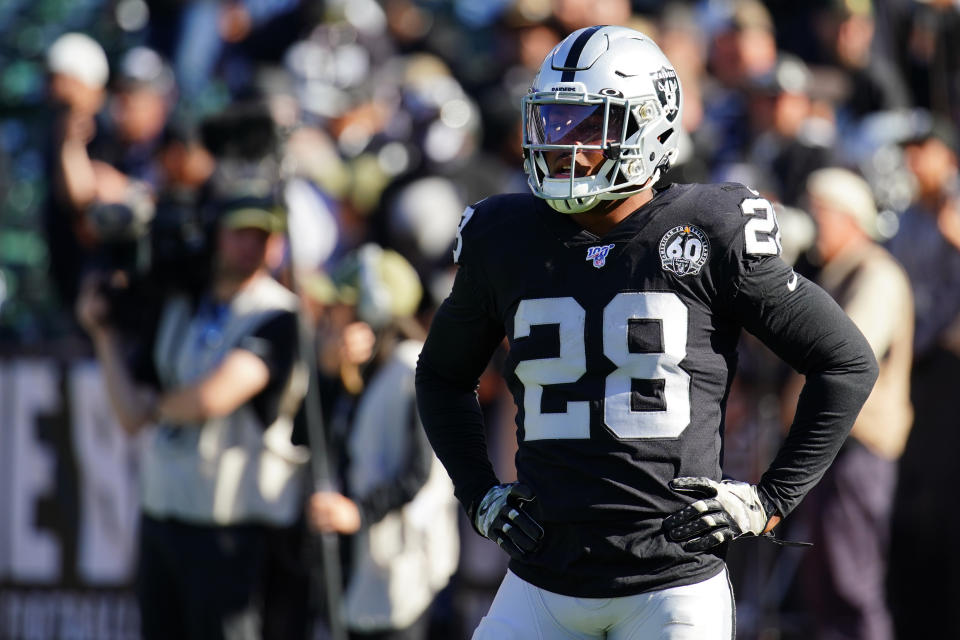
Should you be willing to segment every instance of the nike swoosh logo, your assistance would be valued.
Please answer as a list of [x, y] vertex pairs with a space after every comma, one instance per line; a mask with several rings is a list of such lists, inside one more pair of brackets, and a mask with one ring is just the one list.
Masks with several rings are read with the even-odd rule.
[[792, 292], [796, 289], [798, 282], [798, 278], [797, 273], [793, 272], [791, 277], [788, 281], [786, 287], [787, 285], [788, 290]]

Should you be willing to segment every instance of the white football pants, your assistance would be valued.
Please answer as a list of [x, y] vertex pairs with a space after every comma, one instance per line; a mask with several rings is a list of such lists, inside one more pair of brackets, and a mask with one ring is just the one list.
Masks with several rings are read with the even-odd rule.
[[481, 621], [472, 638], [476, 640], [728, 640], [734, 639], [735, 621], [733, 594], [725, 568], [719, 574], [702, 582], [629, 596], [609, 598], [580, 598], [556, 594], [534, 586], [508, 571], [487, 614]]

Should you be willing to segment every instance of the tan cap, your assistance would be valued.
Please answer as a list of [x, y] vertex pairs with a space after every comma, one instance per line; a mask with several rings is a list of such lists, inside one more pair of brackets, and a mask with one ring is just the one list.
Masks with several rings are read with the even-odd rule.
[[422, 284], [414, 267], [399, 253], [369, 242], [345, 256], [332, 275], [339, 302], [356, 306], [358, 318], [377, 328], [386, 325], [390, 319], [408, 317], [416, 312], [423, 294]]
[[840, 168], [826, 168], [812, 172], [807, 181], [807, 190], [812, 196], [824, 200], [832, 206], [852, 217], [866, 234], [874, 238], [878, 236], [877, 225], [877, 210], [872, 190], [864, 179], [851, 171]]
[[270, 233], [282, 230], [284, 225], [278, 212], [258, 207], [241, 207], [227, 211], [223, 215], [219, 224], [224, 227], [234, 229], [256, 228]]

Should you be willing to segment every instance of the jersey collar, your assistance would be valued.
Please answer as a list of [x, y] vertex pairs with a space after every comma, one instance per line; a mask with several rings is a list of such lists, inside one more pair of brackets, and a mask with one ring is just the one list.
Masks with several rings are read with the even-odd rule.
[[660, 209], [675, 198], [678, 190], [674, 184], [666, 184], [660, 188], [656, 188], [654, 198], [630, 214], [606, 234], [599, 236], [583, 228], [573, 221], [569, 215], [558, 212], [550, 207], [541, 199], [537, 199], [537, 215], [542, 222], [561, 243], [568, 248], [592, 245], [599, 242], [610, 243], [629, 242], [646, 227]]

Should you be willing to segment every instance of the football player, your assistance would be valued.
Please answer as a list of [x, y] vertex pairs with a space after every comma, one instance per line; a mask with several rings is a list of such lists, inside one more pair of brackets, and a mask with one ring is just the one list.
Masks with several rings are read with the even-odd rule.
[[[822, 476], [847, 434], [876, 377], [877, 364], [863, 336], [824, 291], [795, 273], [780, 258], [780, 235], [772, 205], [743, 185], [664, 184], [657, 182], [676, 157], [683, 93], [672, 65], [648, 36], [624, 27], [596, 26], [570, 33], [546, 58], [523, 104], [525, 166], [532, 194], [498, 195], [466, 208], [453, 257], [459, 266], [453, 290], [436, 314], [417, 369], [417, 394], [423, 424], [476, 530], [510, 554], [509, 570], [488, 613], [474, 634], [475, 639], [585, 638], [706, 639], [734, 637], [733, 600], [723, 558], [729, 540], [769, 532]], [[756, 486], [722, 477], [721, 462], [725, 403], [736, 366], [738, 336], [746, 328], [807, 378], [791, 430], [771, 465]], [[505, 335], [510, 346], [504, 374], [517, 406], [517, 483], [500, 483], [487, 457], [482, 416], [475, 394], [477, 379]]]

